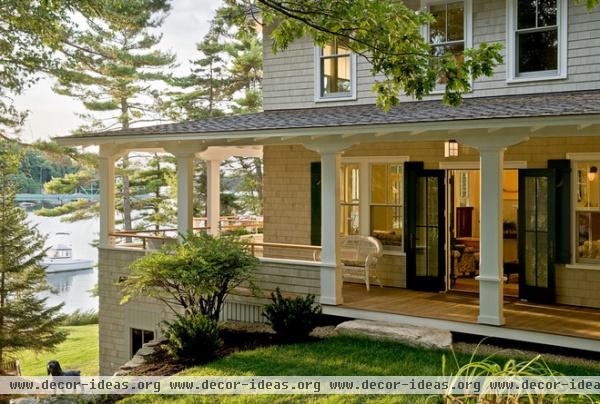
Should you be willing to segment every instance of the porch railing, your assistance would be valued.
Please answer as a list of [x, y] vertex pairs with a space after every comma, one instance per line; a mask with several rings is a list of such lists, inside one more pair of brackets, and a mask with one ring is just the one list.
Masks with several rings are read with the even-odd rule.
[[[268, 258], [320, 262], [321, 246], [270, 242], [264, 242], [262, 234], [258, 233], [248, 234], [241, 236], [247, 243], [249, 249], [253, 256], [260, 258]], [[176, 242], [177, 238], [177, 229], [167, 228], [168, 229], [146, 230], [116, 231], [110, 234], [117, 246], [147, 250], [151, 251], [160, 249], [164, 244]], [[222, 226], [221, 230], [257, 229], [261, 229], [263, 225], [248, 223], [238, 224], [234, 225]], [[194, 232], [205, 232], [211, 229], [205, 226], [200, 227], [194, 227]]]

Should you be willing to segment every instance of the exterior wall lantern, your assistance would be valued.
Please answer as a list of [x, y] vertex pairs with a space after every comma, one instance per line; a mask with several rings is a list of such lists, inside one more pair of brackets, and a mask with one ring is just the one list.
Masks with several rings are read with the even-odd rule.
[[598, 172], [598, 168], [595, 166], [591, 166], [587, 174], [588, 180], [591, 182], [595, 181], [595, 180], [597, 177]]
[[456, 140], [449, 140], [445, 142], [444, 147], [444, 155], [446, 158], [451, 157], [458, 157], [459, 153], [459, 146]]

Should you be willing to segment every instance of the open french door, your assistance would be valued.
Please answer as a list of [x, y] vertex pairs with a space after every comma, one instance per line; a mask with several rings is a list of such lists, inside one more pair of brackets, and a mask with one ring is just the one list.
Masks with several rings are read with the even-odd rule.
[[445, 170], [427, 170], [423, 169], [422, 163], [409, 162], [405, 164], [405, 199], [406, 203], [405, 216], [405, 232], [407, 263], [407, 287], [414, 290], [431, 291], [441, 291], [445, 290], [445, 196]]
[[556, 188], [555, 170], [551, 169], [524, 169], [519, 171], [519, 270], [519, 294], [520, 298], [535, 302], [546, 303], [553, 303], [555, 299], [555, 231], [554, 227]]

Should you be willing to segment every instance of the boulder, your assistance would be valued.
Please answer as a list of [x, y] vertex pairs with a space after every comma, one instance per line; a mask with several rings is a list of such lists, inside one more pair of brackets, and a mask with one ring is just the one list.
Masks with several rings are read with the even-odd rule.
[[162, 345], [166, 343], [166, 339], [156, 339], [149, 342], [142, 345], [142, 346], [130, 360], [120, 367], [114, 374], [114, 376], [125, 376], [129, 374], [135, 370], [135, 369], [152, 361], [154, 356], [160, 349]]
[[452, 337], [449, 331], [426, 327], [403, 324], [364, 320], [351, 320], [339, 324], [336, 328], [336, 334], [341, 335], [365, 336], [377, 339], [398, 341], [410, 345], [429, 348], [442, 349], [449, 349], [452, 345]]

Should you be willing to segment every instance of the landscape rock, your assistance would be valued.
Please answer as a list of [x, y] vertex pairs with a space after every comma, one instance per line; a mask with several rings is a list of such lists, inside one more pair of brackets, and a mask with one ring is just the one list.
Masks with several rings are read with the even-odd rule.
[[339, 324], [336, 328], [336, 334], [341, 335], [352, 335], [365, 336], [377, 339], [399, 341], [410, 345], [429, 348], [444, 349], [449, 349], [452, 345], [452, 336], [449, 331], [425, 327], [403, 324], [364, 320], [351, 320]]
[[162, 345], [166, 343], [166, 339], [155, 339], [143, 345], [130, 360], [120, 367], [114, 374], [114, 376], [125, 376], [135, 371], [135, 369], [141, 366], [148, 364], [152, 359], [155, 354], [161, 349]]
[[326, 338], [331, 336], [335, 334], [335, 330], [336, 330], [335, 326], [321, 326], [313, 329], [313, 330], [310, 334], [310, 336], [317, 338]]

